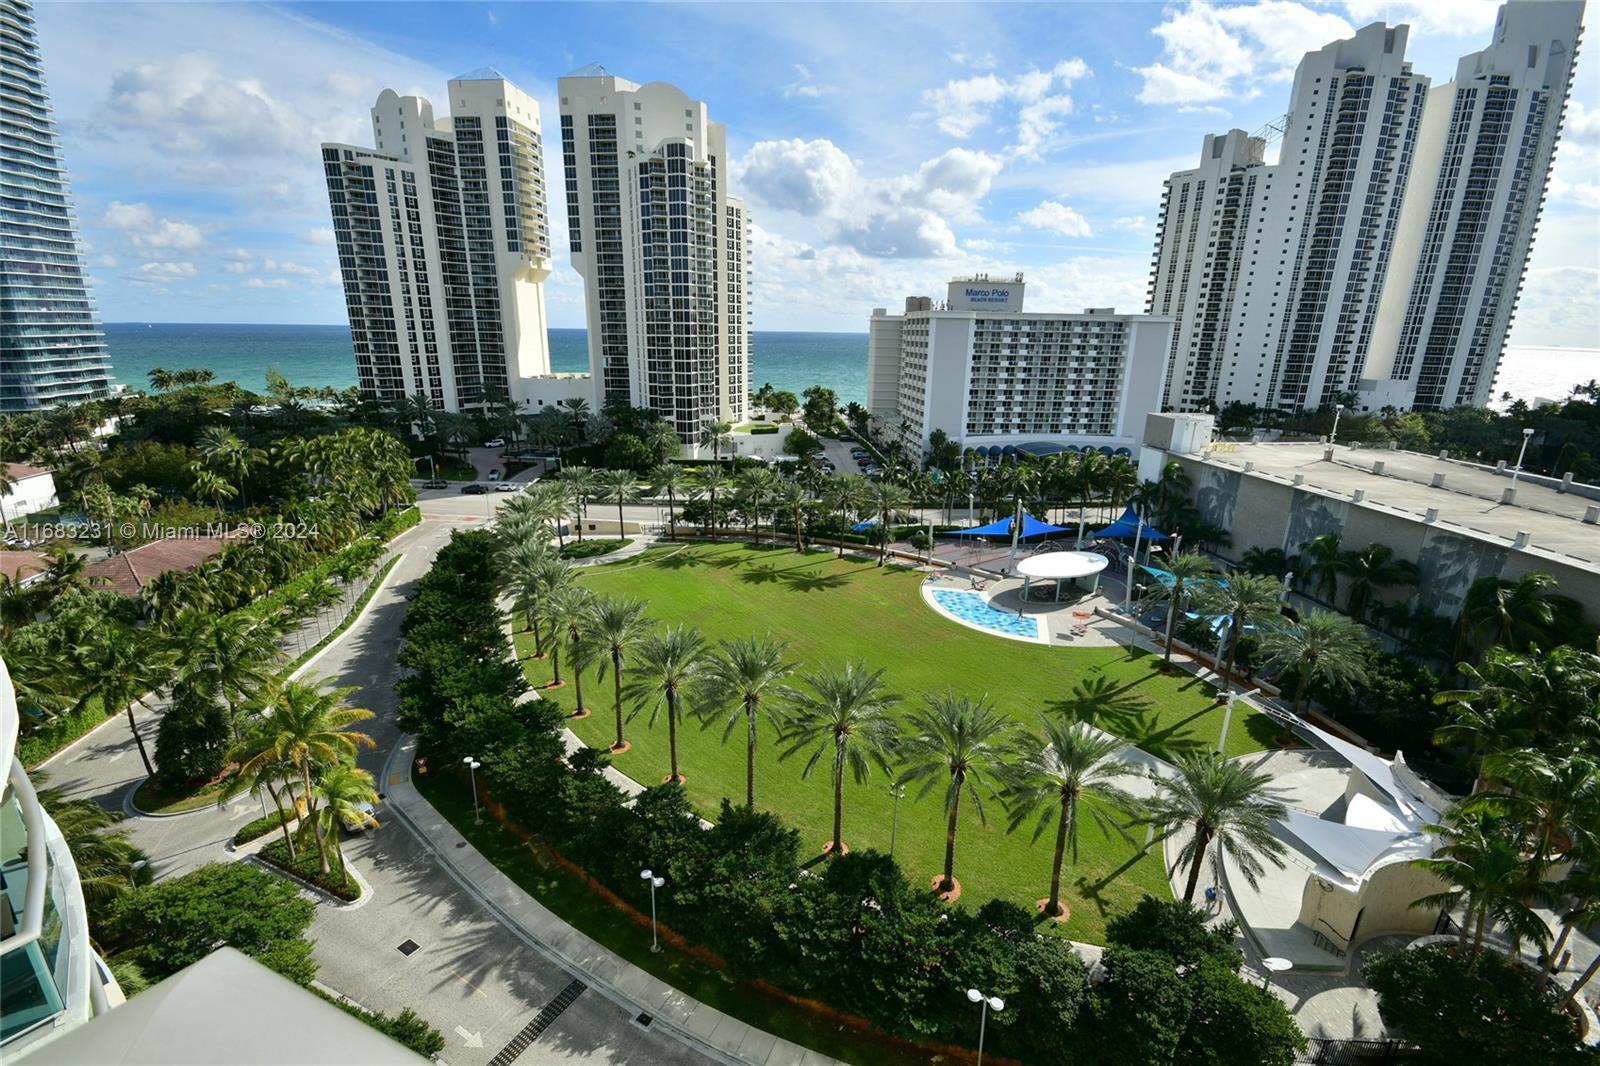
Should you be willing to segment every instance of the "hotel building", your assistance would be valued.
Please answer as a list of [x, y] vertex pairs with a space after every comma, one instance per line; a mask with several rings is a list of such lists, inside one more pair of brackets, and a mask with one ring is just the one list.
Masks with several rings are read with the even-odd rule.
[[1020, 451], [1033, 454], [1089, 449], [1131, 455], [1142, 437], [1146, 414], [1159, 409], [1172, 329], [1170, 318], [1091, 307], [1080, 314], [1023, 311], [1024, 276], [1003, 279], [980, 276], [953, 279], [943, 302], [937, 304], [928, 297], [909, 297], [902, 315], [875, 308], [869, 323], [868, 409], [880, 432], [917, 454], [925, 453], [932, 432], [942, 430], [961, 447], [991, 454]]
[[1164, 192], [1146, 310], [1174, 318], [1173, 348], [1163, 400], [1171, 408], [1194, 411], [1240, 403], [1290, 410], [1316, 409], [1354, 394], [1359, 407], [1437, 408], [1488, 400], [1537, 220], [1576, 50], [1581, 2], [1514, 2], [1501, 8], [1492, 48], [1462, 59], [1455, 82], [1435, 88], [1405, 60], [1408, 27], [1374, 24], [1306, 56], [1296, 71], [1287, 116], [1266, 132], [1279, 139], [1276, 163], [1265, 162], [1270, 139], [1235, 130], [1205, 138], [1200, 166], [1171, 175]]
[[550, 374], [544, 283], [551, 270], [539, 105], [495, 70], [484, 67], [448, 82], [449, 117], [437, 117], [429, 100], [384, 90], [371, 111], [374, 148], [325, 142], [322, 153], [361, 394], [384, 402], [424, 395], [443, 411], [478, 410], [505, 397], [523, 407], [538, 379]]
[[66, 173], [45, 82], [30, 0], [0, 0], [0, 356], [0, 412], [18, 412], [101, 398], [109, 392], [109, 358], [83, 262]]
[[665, 83], [635, 84], [591, 65], [558, 81], [571, 260], [585, 284], [589, 352], [595, 406], [618, 402], [649, 408], [667, 419], [690, 446], [709, 422], [743, 420], [747, 404], [750, 322], [749, 219], [743, 202], [729, 195], [725, 126], [710, 119], [706, 104]]

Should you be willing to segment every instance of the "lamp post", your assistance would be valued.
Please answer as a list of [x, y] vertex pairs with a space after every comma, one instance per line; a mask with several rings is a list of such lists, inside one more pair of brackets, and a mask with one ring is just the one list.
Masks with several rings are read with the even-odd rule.
[[481, 762], [470, 756], [462, 758], [463, 763], [468, 766], [472, 787], [472, 793], [476, 826], [482, 824], [478, 798], [476, 790], [475, 777], [475, 771], [482, 766]]
[[1330, 446], [1336, 444], [1337, 432], [1340, 417], [1345, 408], [1345, 404], [1336, 404], [1335, 417], [1329, 439]]
[[1226, 740], [1237, 694], [1230, 692], [1227, 697], [1222, 725], [1217, 746], [1218, 755], [1224, 753]]
[[906, 790], [904, 784], [895, 784], [890, 787], [889, 792], [893, 800], [893, 811], [891, 827], [891, 834], [890, 857], [893, 858], [895, 851], [897, 836], [898, 808], [900, 800], [904, 797]]
[[1526, 450], [1534, 432], [1533, 427], [1522, 428], [1522, 443], [1511, 479], [1511, 487], [1514, 488], [1521, 471]]
[[654, 875], [652, 870], [647, 868], [640, 872], [640, 877], [649, 884], [651, 896], [652, 940], [651, 952], [660, 953], [657, 925], [656, 890], [664, 886], [665, 878]]
[[975, 1004], [981, 1004], [980, 1023], [980, 1032], [977, 1051], [976, 1066], [981, 1066], [982, 1060], [987, 1013], [991, 1010], [998, 1012], [1004, 1009], [1004, 1000], [997, 996], [986, 996], [975, 988], [969, 988], [966, 993], [969, 1001]]

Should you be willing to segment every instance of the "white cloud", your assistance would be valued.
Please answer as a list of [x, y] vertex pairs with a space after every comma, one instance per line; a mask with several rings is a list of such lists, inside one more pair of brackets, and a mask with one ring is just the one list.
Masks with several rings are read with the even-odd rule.
[[256, 276], [246, 279], [245, 286], [249, 288], [259, 289], [272, 288], [288, 288], [292, 283], [286, 278], [273, 278], [269, 279]]
[[128, 276], [128, 280], [136, 284], [157, 284], [194, 278], [199, 273], [194, 263], [187, 261], [153, 261], [144, 263], [138, 267], [136, 273]]
[[1145, 233], [1152, 227], [1153, 223], [1149, 218], [1141, 215], [1135, 216], [1124, 216], [1113, 219], [1109, 224], [1110, 229], [1138, 233]]
[[1414, 35], [1464, 37], [1475, 39], [1474, 49], [1481, 47], [1494, 26], [1502, 0], [1452, 0], [1448, 2], [1395, 3], [1388, 0], [1348, 0], [1342, 5], [1352, 20], [1358, 26], [1381, 20], [1390, 24], [1409, 24]]
[[205, 236], [200, 227], [178, 219], [158, 217], [148, 204], [111, 201], [105, 210], [101, 219], [106, 226], [122, 232], [127, 242], [135, 248], [148, 250], [161, 249], [191, 250], [205, 245]]
[[308, 243], [320, 246], [335, 247], [335, 235], [333, 229], [326, 227], [314, 227], [305, 231], [304, 238]]
[[1064, 92], [1076, 82], [1091, 75], [1090, 67], [1080, 58], [1068, 58], [1060, 61], [1047, 72], [1034, 68], [1012, 78], [1004, 78], [992, 73], [948, 81], [941, 87], [923, 91], [922, 98], [940, 131], [952, 137], [965, 138], [990, 121], [998, 104], [1013, 103], [1019, 106], [1016, 131], [1017, 153], [1029, 156], [1036, 154], [1038, 145], [1056, 129], [1058, 119], [1072, 110], [1072, 99]]
[[1085, 238], [1093, 235], [1091, 226], [1082, 214], [1071, 207], [1056, 201], [1044, 201], [1035, 207], [1017, 215], [1017, 220], [1023, 227], [1044, 230], [1075, 238]]
[[839, 217], [846, 213], [848, 202], [861, 184], [861, 178], [853, 160], [828, 139], [759, 141], [735, 164], [735, 184], [748, 196], [763, 204], [809, 217]]
[[93, 265], [99, 268], [107, 269], [111, 269], [115, 268], [119, 265], [119, 261], [116, 256], [107, 254], [97, 257], [94, 261]]
[[1259, 95], [1264, 84], [1287, 81], [1305, 53], [1354, 34], [1353, 26], [1339, 15], [1285, 0], [1268, 0], [1252, 5], [1216, 6], [1201, 0], [1183, 6], [1169, 6], [1152, 32], [1162, 41], [1162, 56], [1156, 63], [1134, 70], [1144, 78], [1138, 98], [1146, 104], [1191, 107], [1221, 100], [1244, 101]]
[[840, 91], [835, 87], [817, 83], [810, 69], [805, 64], [794, 64], [793, 68], [797, 76], [796, 80], [782, 89], [782, 95], [786, 98], [815, 98], [836, 93]]

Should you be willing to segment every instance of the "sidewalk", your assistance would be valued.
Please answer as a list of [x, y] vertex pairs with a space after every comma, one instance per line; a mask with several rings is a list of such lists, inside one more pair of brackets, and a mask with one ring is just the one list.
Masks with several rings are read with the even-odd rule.
[[460, 885], [495, 915], [506, 928], [607, 997], [632, 1011], [652, 1014], [655, 1026], [667, 1028], [690, 1046], [719, 1062], [773, 1066], [825, 1066], [838, 1061], [777, 1037], [701, 1003], [633, 965], [567, 924], [520, 888], [475, 849], [415, 791], [410, 772], [416, 741], [408, 737], [394, 747], [385, 770], [386, 809], [396, 814]]

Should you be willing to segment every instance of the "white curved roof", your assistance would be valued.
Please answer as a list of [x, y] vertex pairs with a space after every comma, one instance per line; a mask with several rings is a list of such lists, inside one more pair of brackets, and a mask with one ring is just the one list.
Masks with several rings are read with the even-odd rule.
[[1016, 572], [1031, 578], [1060, 580], [1087, 576], [1098, 573], [1106, 568], [1108, 561], [1105, 556], [1097, 553], [1077, 551], [1056, 551], [1027, 556], [1017, 562]]

